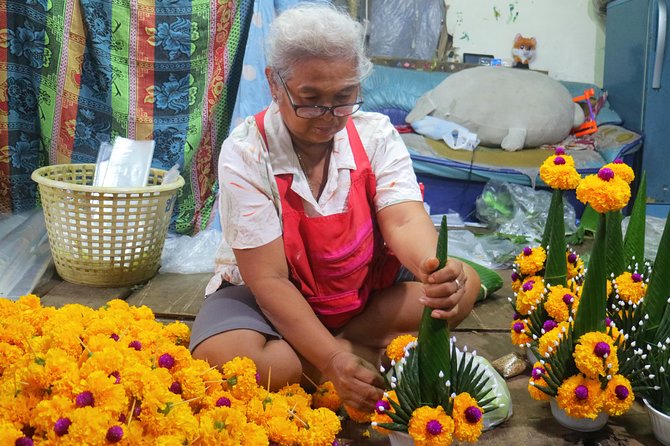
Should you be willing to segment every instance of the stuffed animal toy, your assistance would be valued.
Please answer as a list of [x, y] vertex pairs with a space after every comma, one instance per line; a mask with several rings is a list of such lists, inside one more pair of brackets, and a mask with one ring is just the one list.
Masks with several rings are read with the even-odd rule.
[[513, 45], [512, 51], [514, 62], [514, 67], [521, 68], [528, 68], [530, 62], [535, 56], [537, 42], [534, 37], [527, 38], [522, 36], [521, 34], [516, 34]]

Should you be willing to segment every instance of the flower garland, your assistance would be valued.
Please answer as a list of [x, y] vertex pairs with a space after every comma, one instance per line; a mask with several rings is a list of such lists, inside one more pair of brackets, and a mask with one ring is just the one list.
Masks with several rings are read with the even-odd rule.
[[101, 445], [180, 444], [208, 445], [212, 444], [267, 445], [273, 443], [288, 445], [331, 445], [341, 428], [338, 416], [325, 406], [325, 399], [321, 398], [317, 404], [299, 386], [289, 386], [275, 393], [268, 392], [258, 384], [255, 364], [248, 358], [236, 358], [222, 366], [221, 372], [202, 361], [193, 359], [188, 350], [189, 328], [183, 323], [160, 324], [148, 307], [133, 307], [121, 300], [113, 300], [98, 311], [75, 303], [61, 308], [42, 307], [38, 297], [29, 294], [15, 302], [0, 298], [0, 443], [27, 446], [35, 444]]

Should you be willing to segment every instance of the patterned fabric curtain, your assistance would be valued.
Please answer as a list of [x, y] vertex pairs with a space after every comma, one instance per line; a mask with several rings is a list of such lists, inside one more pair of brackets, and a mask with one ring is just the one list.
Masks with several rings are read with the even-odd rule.
[[179, 195], [172, 228], [180, 233], [190, 233], [207, 224], [216, 194], [217, 159], [220, 145], [227, 135], [240, 77], [243, 55], [253, 8], [253, 0], [0, 0], [0, 215], [29, 209], [39, 204], [36, 185], [29, 179], [33, 170], [46, 164], [95, 163], [100, 142], [113, 140], [117, 135], [139, 140], [155, 139], [156, 143], [152, 167], [167, 169], [178, 163], [187, 183]]

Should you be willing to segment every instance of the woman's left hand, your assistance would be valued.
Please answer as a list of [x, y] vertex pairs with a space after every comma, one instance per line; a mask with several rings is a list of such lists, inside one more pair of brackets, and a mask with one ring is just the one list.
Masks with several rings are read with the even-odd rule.
[[421, 296], [419, 300], [423, 305], [434, 309], [432, 312], [432, 317], [442, 319], [451, 319], [459, 314], [459, 304], [465, 295], [468, 275], [463, 263], [450, 257], [443, 268], [436, 270], [439, 264], [438, 259], [434, 257], [426, 259], [422, 264], [421, 268], [426, 278], [424, 282], [424, 296]]

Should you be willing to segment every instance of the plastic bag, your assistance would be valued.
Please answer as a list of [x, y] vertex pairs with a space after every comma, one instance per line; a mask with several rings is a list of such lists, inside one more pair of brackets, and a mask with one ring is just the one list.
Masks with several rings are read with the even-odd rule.
[[[666, 219], [652, 216], [646, 216], [644, 252], [645, 258], [653, 261], [656, 257], [659, 244], [666, 223]], [[630, 217], [625, 217], [622, 222], [622, 230], [624, 235], [630, 221]]]
[[170, 273], [189, 274], [213, 272], [216, 252], [222, 237], [221, 231], [211, 228], [200, 232], [193, 236], [184, 235], [168, 234], [162, 251], [160, 273]]
[[480, 141], [475, 133], [471, 132], [466, 128], [453, 122], [431, 116], [427, 116], [412, 123], [412, 128], [418, 133], [429, 137], [436, 140], [443, 140], [447, 145], [453, 149], [460, 149], [472, 151], [476, 148]]

